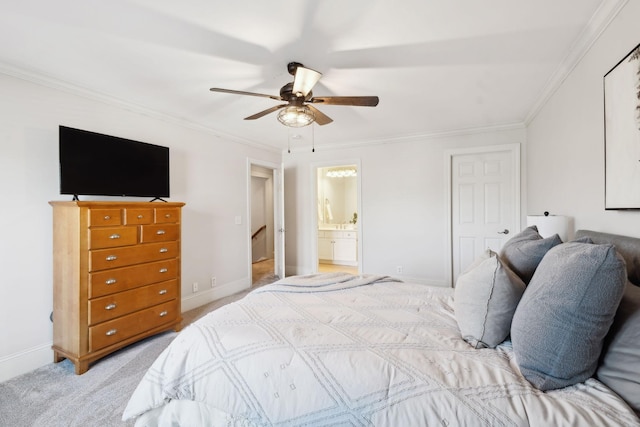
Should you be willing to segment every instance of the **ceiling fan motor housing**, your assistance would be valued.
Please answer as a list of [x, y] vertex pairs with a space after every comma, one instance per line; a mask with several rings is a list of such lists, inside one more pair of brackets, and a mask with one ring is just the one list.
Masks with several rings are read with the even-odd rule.
[[286, 84], [281, 88], [280, 93], [280, 97], [284, 100], [288, 102], [293, 105], [301, 105], [305, 101], [311, 99], [312, 95], [313, 95], [311, 90], [306, 96], [298, 96], [293, 93], [293, 82], [291, 82]]

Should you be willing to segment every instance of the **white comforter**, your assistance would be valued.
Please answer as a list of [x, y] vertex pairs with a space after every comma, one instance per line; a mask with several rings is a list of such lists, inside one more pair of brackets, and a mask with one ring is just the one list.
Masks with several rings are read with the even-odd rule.
[[513, 426], [640, 426], [640, 421], [621, 399], [595, 379], [565, 389], [542, 393], [533, 388], [520, 374], [508, 341], [495, 349], [474, 349], [461, 339], [454, 316], [451, 290], [391, 281], [387, 278], [359, 277], [339, 281], [340, 287], [329, 283], [323, 277], [312, 276], [263, 287], [241, 300], [216, 310], [185, 329], [151, 366], [128, 403], [122, 419], [138, 417], [136, 426], [172, 425], [195, 426]]

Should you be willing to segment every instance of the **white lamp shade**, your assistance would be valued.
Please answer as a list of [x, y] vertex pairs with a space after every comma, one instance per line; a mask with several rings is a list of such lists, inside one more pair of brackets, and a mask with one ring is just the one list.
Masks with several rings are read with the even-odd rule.
[[298, 66], [295, 73], [294, 84], [292, 90], [294, 94], [301, 93], [305, 97], [310, 92], [313, 87], [318, 81], [322, 75], [322, 74], [314, 70], [303, 67], [302, 66]]
[[550, 215], [546, 216], [542, 215], [531, 215], [527, 217], [527, 226], [537, 225], [539, 234], [544, 238], [558, 234], [564, 243], [568, 240], [568, 217], [559, 215]]

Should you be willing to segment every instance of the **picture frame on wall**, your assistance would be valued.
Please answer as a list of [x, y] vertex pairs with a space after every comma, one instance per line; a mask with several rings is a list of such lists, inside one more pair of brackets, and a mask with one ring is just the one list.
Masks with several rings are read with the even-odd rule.
[[640, 209], [640, 43], [613, 67], [604, 77], [605, 153], [605, 209]]

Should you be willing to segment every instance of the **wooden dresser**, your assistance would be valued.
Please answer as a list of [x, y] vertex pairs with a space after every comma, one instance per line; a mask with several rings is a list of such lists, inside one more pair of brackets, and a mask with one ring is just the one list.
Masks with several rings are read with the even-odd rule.
[[87, 371], [90, 363], [141, 339], [166, 330], [179, 330], [181, 321], [180, 261], [181, 209], [184, 203], [170, 202], [111, 202], [83, 201], [63, 202], [53, 201], [53, 269], [53, 341], [54, 363], [67, 358], [74, 363], [76, 375]]

